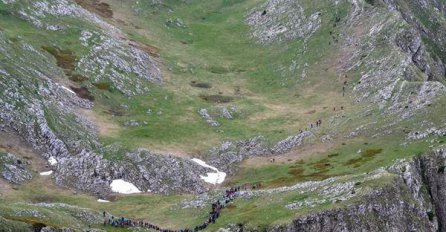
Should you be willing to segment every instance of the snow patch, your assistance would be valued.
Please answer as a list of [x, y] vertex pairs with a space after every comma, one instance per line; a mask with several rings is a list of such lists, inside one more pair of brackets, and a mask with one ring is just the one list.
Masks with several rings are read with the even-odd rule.
[[53, 166], [57, 164], [58, 163], [56, 159], [52, 156], [48, 159], [48, 162], [51, 163], [49, 164]]
[[98, 199], [97, 202], [104, 203], [108, 203], [111, 201], [100, 199]]
[[115, 192], [125, 194], [141, 193], [141, 191], [133, 184], [129, 182], [127, 182], [121, 179], [116, 179], [115, 181], [114, 179], [110, 185], [110, 186], [113, 192]]
[[215, 171], [215, 173], [209, 172], [211, 173], [207, 173], [207, 176], [204, 176], [200, 175], [200, 178], [204, 180], [205, 182], [213, 184], [220, 184], [224, 182], [226, 175], [226, 173], [225, 172], [221, 172], [216, 168], [207, 164], [202, 160], [195, 158], [194, 158], [191, 160], [203, 167], [211, 169]]
[[41, 172], [40, 175], [43, 176], [48, 176], [52, 174], [54, 172], [52, 171], [49, 171], [45, 172]]
[[73, 94], [77, 94], [75, 92], [68, 88], [64, 86], [61, 86], [62, 88]]

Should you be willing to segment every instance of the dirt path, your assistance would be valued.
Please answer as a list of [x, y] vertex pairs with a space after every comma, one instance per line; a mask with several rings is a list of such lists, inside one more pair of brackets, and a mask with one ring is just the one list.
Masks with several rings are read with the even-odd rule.
[[82, 109], [82, 108], [78, 110], [80, 114], [85, 117], [89, 120], [94, 123], [100, 136], [109, 136], [117, 132], [120, 128], [119, 126], [115, 124], [110, 120], [109, 120], [104, 117], [99, 115], [93, 111], [88, 109]]

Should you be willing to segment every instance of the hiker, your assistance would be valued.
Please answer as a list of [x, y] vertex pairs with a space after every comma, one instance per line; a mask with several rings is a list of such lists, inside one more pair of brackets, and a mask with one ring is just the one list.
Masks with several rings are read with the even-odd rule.
[[344, 108], [345, 107], [341, 106], [341, 110], [344, 110]]

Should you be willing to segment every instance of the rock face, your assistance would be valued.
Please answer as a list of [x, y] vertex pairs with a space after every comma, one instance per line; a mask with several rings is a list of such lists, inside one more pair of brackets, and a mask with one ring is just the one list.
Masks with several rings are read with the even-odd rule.
[[446, 198], [446, 177], [445, 173], [446, 161], [446, 152], [443, 150], [437, 151], [431, 156], [416, 158], [418, 164], [424, 181], [427, 186], [427, 188], [431, 201], [434, 206], [434, 210], [438, 223], [439, 231], [446, 231], [446, 204], [445, 206]]
[[[376, 191], [371, 195], [364, 198], [360, 204], [350, 206], [345, 209], [334, 209], [302, 217], [294, 220], [290, 225], [271, 229], [271, 231], [319, 231], [323, 232], [328, 231], [436, 231], [436, 225], [430, 221], [424, 208], [407, 202], [404, 198], [408, 193], [398, 188], [390, 187]], [[394, 183], [400, 185], [405, 183]]]
[[206, 184], [200, 179], [200, 175], [204, 175], [211, 170], [204, 168], [189, 159], [180, 158], [173, 156], [161, 154], [155, 154], [145, 150], [141, 149], [133, 152], [127, 153], [124, 159], [116, 162], [112, 162], [105, 160], [96, 154], [83, 151], [78, 156], [66, 158], [59, 160], [55, 174], [55, 179], [58, 184], [73, 186], [78, 189], [96, 194], [105, 199], [110, 192], [110, 185], [113, 180], [118, 179], [123, 179], [135, 185], [140, 191], [145, 192], [170, 193], [176, 192], [199, 193], [207, 190]]
[[162, 193], [170, 193], [175, 192], [179, 193], [184, 192], [203, 192], [207, 190], [205, 183], [200, 179], [200, 175], [204, 175], [205, 173], [210, 171], [210, 169], [205, 168], [188, 159], [186, 159], [158, 154], [154, 154], [146, 150], [139, 150], [128, 154], [127, 155], [127, 161], [124, 162], [130, 165], [123, 164], [126, 171], [123, 177], [130, 180], [143, 191], [154, 191]]
[[319, 27], [321, 23], [320, 14], [319, 12], [314, 12], [309, 16], [300, 3], [300, 1], [280, 0], [271, 0], [252, 10], [247, 19], [248, 24], [252, 27], [252, 36], [263, 43], [270, 43], [274, 41], [286, 41], [305, 37], [315, 32]]
[[445, 45], [446, 33], [444, 29], [446, 28], [446, 23], [444, 20], [446, 5], [444, 1], [434, 0], [414, 0], [410, 1], [382, 0], [391, 10], [399, 12], [406, 21], [406, 22], [410, 24], [415, 32], [417, 33], [411, 32], [411, 34], [418, 34], [423, 41], [417, 43], [420, 45], [417, 50], [412, 49], [414, 63], [429, 77], [429, 80], [444, 81], [446, 77], [445, 66], [446, 60], [444, 55], [446, 50]]
[[[436, 97], [446, 95], [446, 90], [444, 83], [446, 76], [445, 61], [446, 21], [444, 15], [445, 4], [441, 1], [433, 0], [422, 1], [418, 0], [405, 1], [395, 0], [362, 0], [336, 1], [332, 3], [325, 3], [315, 7], [318, 3], [309, 4], [303, 1], [271, 0], [251, 10], [246, 17], [246, 22], [250, 26], [252, 37], [262, 44], [281, 43], [288, 41], [301, 39], [304, 44], [302, 51], [303, 56], [307, 55], [307, 43], [317, 34], [326, 11], [334, 12], [343, 11], [343, 7], [347, 7], [348, 13], [347, 17], [336, 14], [333, 20], [334, 30], [339, 27], [340, 33], [335, 35], [330, 31], [336, 42], [342, 44], [343, 51], [338, 58], [337, 72], [340, 77], [353, 70], [361, 70], [359, 81], [352, 83], [357, 102], [377, 104], [381, 110], [389, 114], [399, 114], [404, 118], [408, 118], [414, 115], [416, 111], [430, 104]], [[303, 80], [307, 76], [306, 71], [308, 64], [293, 60], [288, 68], [279, 68], [278, 72], [285, 73], [289, 70], [301, 69]]]
[[304, 140], [313, 136], [312, 132], [304, 131], [293, 136], [290, 136], [272, 146], [268, 146], [262, 137], [255, 137], [247, 140], [234, 142], [228, 141], [224, 143], [219, 147], [215, 147], [208, 152], [208, 162], [212, 165], [228, 173], [234, 172], [236, 168], [236, 164], [249, 157], [260, 156], [267, 156], [283, 154], [300, 145], [304, 142]]

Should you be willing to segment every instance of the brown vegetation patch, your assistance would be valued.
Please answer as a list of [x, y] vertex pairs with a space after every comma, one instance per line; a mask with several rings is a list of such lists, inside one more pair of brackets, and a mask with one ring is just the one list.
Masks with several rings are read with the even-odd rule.
[[193, 87], [202, 88], [208, 89], [213, 87], [212, 86], [210, 83], [201, 82], [191, 81], [190, 85]]
[[351, 159], [344, 163], [344, 166], [349, 166], [353, 165], [354, 168], [360, 167], [363, 164], [373, 159], [376, 155], [380, 154], [383, 150], [384, 149], [368, 149], [362, 152], [360, 157]]
[[288, 173], [292, 175], [293, 176], [287, 177], [282, 177], [269, 181], [265, 183], [265, 186], [270, 187], [281, 187], [294, 184], [298, 182], [311, 181], [320, 181], [328, 178], [333, 177], [333, 175], [325, 174], [329, 171], [327, 169], [307, 174], [303, 174], [306, 172], [303, 169], [299, 168], [293, 168], [295, 169], [290, 169]]
[[75, 0], [75, 2], [84, 8], [95, 13], [96, 13], [101, 16], [107, 18], [112, 18], [113, 16], [113, 12], [109, 4], [108, 3], [100, 2], [100, 0]]
[[363, 151], [363, 156], [366, 157], [372, 157], [376, 156], [376, 155], [381, 153], [384, 150], [382, 149], [367, 149], [367, 151], [366, 149], [364, 153]]
[[200, 95], [199, 97], [204, 100], [211, 103], [228, 103], [233, 101], [233, 97], [229, 96], [221, 95]]
[[330, 160], [327, 158], [320, 160], [317, 162], [312, 164], [313, 168], [319, 171], [325, 171], [323, 172], [327, 171], [327, 169], [331, 167]]
[[111, 84], [107, 82], [99, 82], [92, 84], [97, 88], [101, 90], [109, 90], [111, 86]]
[[316, 110], [312, 110], [305, 113], [306, 114], [312, 114], [316, 113]]
[[288, 171], [288, 173], [294, 176], [300, 176], [304, 173], [304, 169], [303, 168], [295, 167], [297, 168], [293, 168]]
[[230, 204], [225, 207], [228, 209], [232, 209], [236, 208], [236, 205], [234, 204]]
[[89, 79], [84, 76], [77, 74], [71, 74], [73, 75], [69, 75], [69, 79], [74, 82], [81, 83]]
[[92, 101], [96, 100], [95, 99], [93, 95], [92, 96], [90, 92], [86, 87], [82, 87], [78, 88], [73, 86], [70, 86], [70, 89], [74, 91], [78, 97]]
[[64, 50], [54, 47], [46, 46], [42, 46], [42, 49], [55, 57], [57, 64], [58, 67], [62, 68], [66, 76], [68, 76], [71, 81], [75, 82], [80, 83], [89, 79], [81, 75], [77, 74], [74, 73], [75, 67], [76, 57], [74, 53], [72, 51], [68, 50]]
[[332, 154], [328, 155], [329, 158], [336, 157], [340, 155], [337, 153]]
[[55, 57], [57, 61], [57, 65], [61, 68], [67, 73], [68, 72], [70, 73], [74, 71], [75, 67], [75, 62], [76, 58], [73, 52], [69, 50], [62, 50], [58, 48], [46, 46], [42, 46], [42, 49], [49, 53]]

